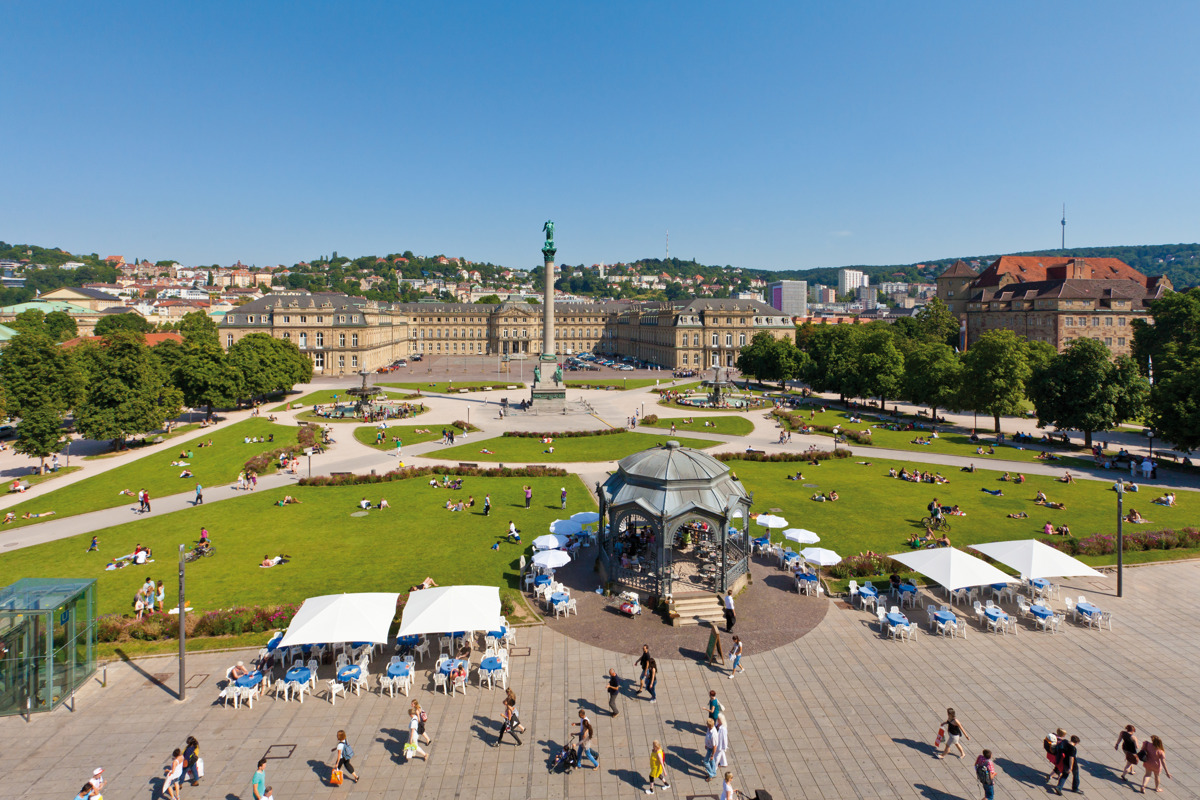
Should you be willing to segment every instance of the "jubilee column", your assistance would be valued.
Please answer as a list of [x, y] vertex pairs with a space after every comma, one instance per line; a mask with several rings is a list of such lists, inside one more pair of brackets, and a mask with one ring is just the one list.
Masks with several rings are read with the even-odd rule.
[[541, 362], [555, 361], [554, 312], [554, 280], [556, 248], [554, 240], [554, 221], [548, 221], [544, 224], [545, 242], [542, 248], [544, 259], [543, 341]]
[[531, 392], [531, 406], [535, 411], [565, 413], [566, 409], [562, 371], [555, 353], [554, 319], [554, 278], [556, 247], [554, 240], [554, 222], [548, 221], [544, 224], [545, 240], [542, 250], [544, 262], [543, 335], [542, 351], [534, 371], [534, 383]]

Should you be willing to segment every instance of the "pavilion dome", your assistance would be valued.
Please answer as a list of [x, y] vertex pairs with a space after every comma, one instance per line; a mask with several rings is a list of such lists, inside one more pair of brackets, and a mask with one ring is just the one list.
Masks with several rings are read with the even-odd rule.
[[630, 455], [619, 462], [617, 471], [605, 482], [603, 489], [608, 503], [615, 508], [635, 503], [648, 511], [667, 518], [692, 510], [703, 510], [723, 516], [725, 511], [747, 495], [745, 488], [733, 476], [728, 466], [705, 452], [680, 446], [677, 441], [671, 440], [660, 446]]

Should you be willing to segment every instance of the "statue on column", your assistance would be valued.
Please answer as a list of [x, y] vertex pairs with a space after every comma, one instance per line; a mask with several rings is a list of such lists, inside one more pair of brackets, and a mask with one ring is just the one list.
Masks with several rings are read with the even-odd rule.
[[553, 378], [556, 386], [562, 385], [563, 381], [563, 373], [561, 365], [557, 365]]
[[542, 249], [545, 256], [549, 259], [553, 259], [556, 249], [554, 239], [554, 230], [555, 226], [553, 221], [548, 220], [544, 223], [543, 230], [545, 233], [545, 243]]
[[541, 369], [540, 365], [534, 367], [534, 385], [535, 387], [539, 385], [541, 381], [542, 377]]

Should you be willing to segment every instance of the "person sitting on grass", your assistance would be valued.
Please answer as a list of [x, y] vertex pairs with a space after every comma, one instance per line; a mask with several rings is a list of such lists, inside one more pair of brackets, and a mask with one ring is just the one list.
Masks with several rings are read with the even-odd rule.
[[951, 547], [951, 541], [948, 535], [944, 531], [941, 537], [936, 540], [938, 547], [943, 547], [947, 548]]
[[1004, 472], [1002, 476], [998, 480], [1006, 482], [1011, 480], [1010, 472]]
[[1043, 535], [1048, 536], [1053, 535], [1054, 531], [1054, 527], [1050, 521], [1046, 521], [1043, 527]]
[[368, 499], [364, 496], [359, 504], [359, 508], [364, 509], [370, 509], [371, 505]]
[[1068, 525], [1064, 524], [1055, 529], [1055, 534], [1063, 536], [1070, 536], [1071, 534], [1070, 530]]
[[836, 490], [831, 490], [828, 495], [828, 500], [832, 502], [838, 500], [839, 496]]
[[1153, 500], [1153, 503], [1171, 507], [1175, 505], [1176, 501], [1176, 496], [1174, 492], [1168, 492], [1160, 497]]
[[951, 515], [960, 516], [966, 516], [965, 511], [960, 509], [959, 505], [954, 504], [948, 513]]
[[[907, 541], [908, 546], [913, 549], [918, 549], [924, 546], [930, 539], [930, 538], [919, 536], [914, 532]], [[928, 537], [932, 536], [931, 530]]]
[[1007, 515], [1007, 518], [1014, 519], [1024, 519], [1028, 518], [1028, 514], [1025, 512], [1015, 512]]
[[960, 471], [971, 473], [975, 473], [976, 469], [973, 463], [966, 467], [960, 468]]
[[1148, 522], [1136, 509], [1131, 509], [1130, 513], [1126, 517], [1127, 522], [1135, 524], [1144, 524]]
[[193, 477], [193, 472], [185, 468], [179, 475], [180, 478], [189, 478]]
[[1021, 473], [1018, 473], [1012, 481], [1018, 484], [1023, 484], [1026, 480], [1025, 476]]
[[377, 507], [378, 510], [381, 510], [390, 508], [390, 505], [386, 499], [382, 497]]
[[892, 478], [896, 478], [898, 475], [897, 471], [893, 468], [890, 468], [888, 472], [888, 477]]
[[1042, 490], [1038, 490], [1036, 494], [1035, 501], [1034, 499], [1035, 504], [1043, 505], [1047, 503], [1047, 498]]
[[1061, 482], [1070, 484], [1074, 482], [1074, 478], [1069, 471], [1065, 471], [1064, 475], [1058, 480]]
[[275, 504], [280, 507], [291, 504], [299, 504], [301, 501], [289, 495], [284, 495], [286, 496]]
[[1, 524], [8, 524], [16, 521], [16, 517], [15, 512], [9, 511], [5, 516]]

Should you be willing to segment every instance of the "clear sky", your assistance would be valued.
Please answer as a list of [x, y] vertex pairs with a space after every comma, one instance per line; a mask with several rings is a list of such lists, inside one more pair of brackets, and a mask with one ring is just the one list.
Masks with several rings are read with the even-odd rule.
[[572, 264], [662, 256], [668, 228], [671, 254], [708, 263], [777, 269], [880, 263], [1057, 247], [1061, 203], [1067, 203], [1067, 246], [1196, 241], [1200, 207], [1200, 60], [1195, 56], [1200, 4], [1103, 2], [936, 3], [524, 2], [262, 2], [10, 2], [4, 4], [4, 54], [0, 61], [0, 159], [7, 188], [0, 196], [0, 240], [196, 263], [287, 264], [336, 251], [345, 256], [411, 251], [519, 266], [538, 263], [543, 220], [556, 220], [560, 262]]

